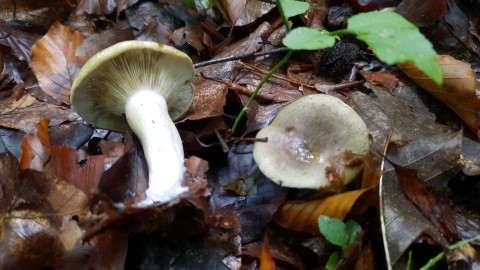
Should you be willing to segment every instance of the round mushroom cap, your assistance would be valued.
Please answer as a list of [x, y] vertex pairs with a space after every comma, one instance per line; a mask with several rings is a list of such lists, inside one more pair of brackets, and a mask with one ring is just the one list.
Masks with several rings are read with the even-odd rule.
[[98, 127], [120, 132], [128, 131], [128, 125], [124, 116], [126, 99], [138, 91], [149, 89], [161, 95], [165, 98], [170, 116], [173, 121], [183, 116], [188, 110], [193, 100], [194, 94], [194, 87], [191, 81], [195, 73], [192, 61], [186, 54], [172, 47], [154, 42], [144, 41], [124, 41], [102, 50], [89, 59], [83, 67], [74, 82], [71, 89], [71, 104], [83, 119], [93, 125]]
[[[267, 138], [267, 142], [259, 140], [254, 144], [254, 158], [262, 173], [278, 184], [289, 187], [317, 189], [338, 186], [331, 182], [339, 181], [339, 179], [332, 179], [327, 172], [330, 168], [337, 166], [334, 160], [345, 157], [345, 153], [356, 154], [366, 154], [369, 150], [369, 132], [363, 120], [354, 110], [338, 98], [322, 94], [316, 94], [303, 97], [284, 107], [274, 119], [270, 125], [257, 132], [256, 139]], [[343, 173], [342, 186], [350, 182], [362, 169], [362, 163], [351, 166], [345, 166]]]

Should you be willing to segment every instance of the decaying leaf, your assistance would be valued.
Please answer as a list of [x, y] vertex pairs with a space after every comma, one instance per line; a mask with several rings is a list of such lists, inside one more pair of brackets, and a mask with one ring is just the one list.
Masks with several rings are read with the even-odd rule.
[[[278, 208], [285, 200], [287, 189], [274, 183], [262, 174], [258, 172], [258, 168], [253, 159], [253, 145], [240, 145], [231, 150], [222, 160], [221, 164], [210, 164], [210, 168], [208, 176], [210, 186], [212, 186], [212, 195], [210, 199], [212, 209], [219, 209], [231, 205], [235, 205], [235, 213], [239, 216], [242, 228], [241, 234], [242, 242], [249, 242], [263, 236], [264, 230], [271, 220], [273, 215]], [[254, 178], [257, 191], [255, 195], [250, 193], [244, 196], [240, 196], [229, 190], [222, 189], [222, 185], [234, 179], [245, 179], [257, 175], [259, 176]]]
[[84, 269], [85, 267], [97, 269], [111, 269], [124, 264], [127, 245], [126, 240], [126, 235], [113, 232], [98, 237], [88, 244], [82, 246], [83, 229], [80, 222], [87, 215], [88, 199], [86, 195], [72, 185], [51, 174], [44, 173], [31, 170], [19, 170], [19, 164], [11, 154], [0, 154], [0, 184], [2, 191], [0, 198], [0, 225], [1, 229], [0, 240], [0, 269], [32, 269], [32, 265], [37, 268], [68, 269]]
[[36, 42], [32, 49], [32, 58], [30, 63], [33, 71], [38, 80], [39, 84], [43, 91], [60, 102], [66, 104], [70, 104], [70, 87], [76, 75], [79, 71], [82, 65], [86, 59], [78, 57], [75, 53], [78, 46], [83, 41], [84, 37], [81, 33], [61, 24], [57, 22], [50, 28], [48, 33]]
[[420, 71], [416, 67], [413, 63], [400, 64], [399, 67], [413, 80], [419, 85], [448, 106], [460, 116], [470, 129], [472, 129], [479, 137], [480, 117], [480, 100], [477, 95], [476, 91], [480, 90], [480, 83], [476, 79], [475, 73], [471, 68], [470, 64], [465, 62], [460, 61], [448, 55], [438, 55], [437, 59], [440, 65], [444, 78], [444, 82], [442, 86], [438, 86]]
[[385, 245], [386, 259], [387, 263], [394, 268], [398, 267], [402, 268], [403, 263], [405, 262], [406, 252], [413, 243], [420, 239], [428, 239], [429, 243], [433, 245], [434, 243], [440, 246], [444, 247], [448, 246], [448, 242], [437, 230], [418, 210], [404, 195], [399, 186], [396, 174], [391, 165], [386, 161], [380, 192], [381, 222], [383, 227], [382, 232]]
[[19, 107], [12, 111], [5, 113], [0, 113], [0, 126], [13, 129], [21, 130], [27, 132], [33, 132], [37, 123], [42, 119], [50, 119], [50, 126], [60, 125], [61, 123], [73, 121], [79, 119], [79, 116], [73, 110], [43, 102], [36, 101], [28, 107]]
[[428, 95], [415, 87], [398, 87], [391, 93], [375, 86], [366, 85], [372, 88], [375, 98], [359, 92], [353, 93], [347, 101], [365, 121], [371, 136], [373, 153], [382, 153], [391, 130], [392, 135], [389, 141], [388, 158], [397, 165], [404, 166], [416, 170], [421, 179], [429, 182], [430, 186], [445, 187], [450, 177], [459, 171], [458, 161], [461, 153], [462, 137], [462, 129], [458, 130], [435, 121], [436, 116], [427, 107]]
[[374, 190], [370, 189], [362, 189], [338, 194], [330, 196], [324, 199], [305, 201], [287, 201], [277, 212], [274, 217], [274, 221], [283, 227], [296, 231], [304, 232], [316, 235], [320, 234], [318, 227], [318, 218], [320, 215], [324, 215], [337, 218], [343, 220], [349, 214], [354, 216], [363, 213], [368, 207], [376, 204], [375, 199]]

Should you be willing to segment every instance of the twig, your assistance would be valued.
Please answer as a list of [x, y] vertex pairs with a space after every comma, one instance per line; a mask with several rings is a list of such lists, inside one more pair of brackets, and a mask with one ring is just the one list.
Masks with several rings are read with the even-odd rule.
[[288, 51], [290, 50], [286, 47], [283, 47], [269, 51], [261, 52], [256, 52], [235, 56], [231, 56], [220, 58], [205, 61], [194, 64], [195, 69], [196, 68], [203, 67], [209, 65], [225, 62], [229, 61], [233, 61], [243, 59], [245, 58], [254, 56], [254, 57], [272, 54], [284, 52]]

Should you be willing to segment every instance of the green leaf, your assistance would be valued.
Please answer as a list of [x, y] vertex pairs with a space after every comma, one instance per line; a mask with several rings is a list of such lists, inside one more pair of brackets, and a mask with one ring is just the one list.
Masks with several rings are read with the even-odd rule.
[[327, 262], [326, 266], [326, 270], [335, 270], [340, 260], [339, 254], [336, 252], [335, 252], [331, 254]]
[[306, 12], [309, 8], [310, 7], [309, 3], [303, 2], [304, 1], [288, 0], [278, 0], [283, 10], [283, 15], [288, 18], [302, 14]]
[[298, 50], [316, 50], [324, 48], [332, 47], [335, 43], [335, 39], [333, 36], [329, 35], [327, 31], [320, 31], [306, 27], [299, 27], [294, 29], [287, 34], [283, 40], [284, 45], [291, 49]]
[[206, 9], [211, 8], [213, 4], [213, 0], [200, 0], [201, 5]]
[[196, 8], [195, 3], [195, 1], [193, 0], [183, 0], [183, 3], [188, 7], [194, 9]]
[[383, 12], [373, 11], [374, 12], [361, 13], [351, 17], [348, 21], [348, 26], [345, 32], [355, 34], [357, 38], [365, 42], [370, 47], [380, 60], [388, 64], [402, 63], [413, 61], [419, 69], [429, 76], [435, 83], [440, 84], [443, 82], [443, 78], [440, 67], [436, 59], [436, 54], [431, 43], [419, 32], [418, 28], [400, 15], [394, 12], [388, 11]]
[[362, 229], [360, 225], [354, 220], [349, 219], [345, 224], [345, 232], [344, 230], [345, 236], [345, 242], [346, 246], [348, 246], [357, 242], [358, 238], [358, 234]]
[[318, 219], [319, 227], [321, 234], [331, 243], [338, 246], [342, 247], [342, 248], [346, 247], [345, 226], [344, 222], [336, 218], [331, 218], [325, 215], [321, 215]]

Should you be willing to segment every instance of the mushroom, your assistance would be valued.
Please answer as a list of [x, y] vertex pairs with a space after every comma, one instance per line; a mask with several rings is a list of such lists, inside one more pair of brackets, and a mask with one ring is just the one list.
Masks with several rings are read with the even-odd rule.
[[338, 187], [338, 181], [342, 186], [349, 183], [362, 169], [362, 163], [350, 164], [344, 167], [340, 179], [334, 179], [329, 172], [331, 168], [336, 166], [335, 161], [346, 156], [357, 156], [351, 154], [366, 154], [369, 150], [369, 135], [367, 127], [361, 118], [354, 110], [339, 99], [330, 95], [316, 94], [302, 97], [283, 108], [274, 119], [270, 125], [260, 130], [257, 134], [253, 154], [261, 172], [274, 182], [287, 187], [317, 189]]
[[192, 102], [194, 94], [194, 86], [190, 81], [194, 75], [194, 69], [191, 59], [184, 53], [174, 48], [153, 42], [143, 41], [124, 41], [116, 44], [97, 53], [84, 65], [73, 83], [71, 90], [71, 104], [78, 113], [84, 120], [97, 127], [119, 132], [125, 132], [131, 129], [139, 139], [143, 148], [149, 172], [149, 183], [146, 193], [146, 199], [139, 204], [146, 205], [165, 202], [175, 198], [188, 189], [181, 185], [185, 174], [183, 146], [180, 136], [173, 122], [183, 116], [189, 108]]

